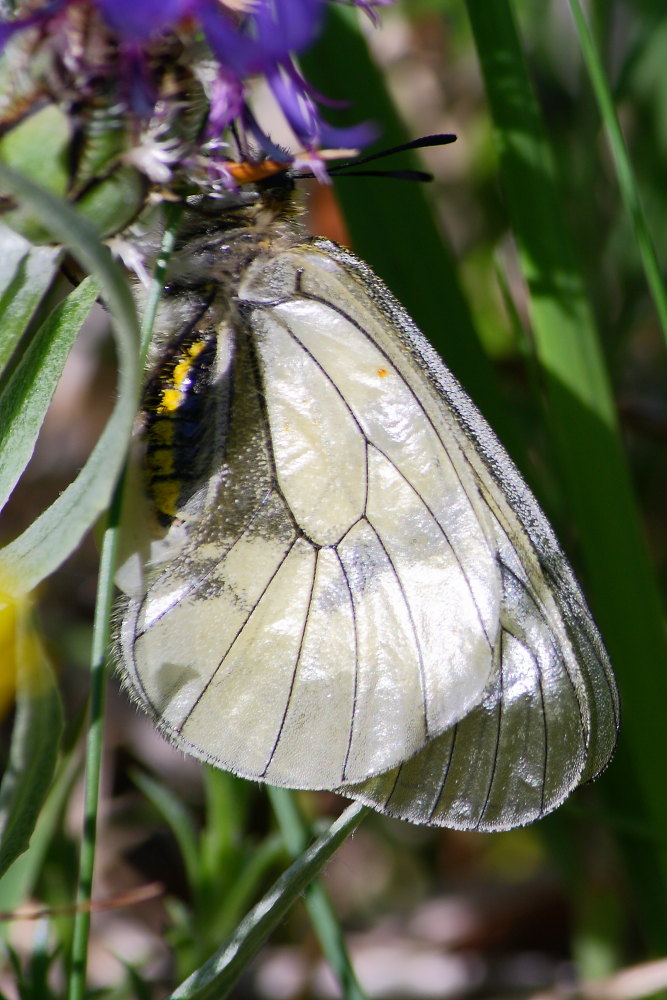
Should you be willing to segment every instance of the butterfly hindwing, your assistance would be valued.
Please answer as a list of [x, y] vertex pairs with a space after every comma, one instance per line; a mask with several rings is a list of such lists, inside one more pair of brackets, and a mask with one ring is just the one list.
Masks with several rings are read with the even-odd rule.
[[208, 377], [211, 464], [201, 483], [193, 481], [176, 515], [142, 554], [131, 552], [127, 562], [143, 566], [126, 590], [118, 641], [126, 682], [169, 738], [185, 750], [243, 776], [301, 788], [337, 788], [384, 811], [416, 822], [496, 830], [530, 821], [557, 805], [583, 777], [590, 777], [605, 764], [614, 743], [618, 709], [609, 663], [580, 592], [545, 519], [491, 431], [408, 317], [370, 270], [340, 248], [320, 240], [258, 255], [240, 274], [231, 298], [199, 322], [217, 328], [220, 354]]

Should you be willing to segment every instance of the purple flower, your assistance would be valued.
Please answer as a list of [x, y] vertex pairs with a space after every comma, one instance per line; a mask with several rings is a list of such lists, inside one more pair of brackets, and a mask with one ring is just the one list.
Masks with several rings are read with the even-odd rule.
[[343, 147], [355, 147], [366, 144], [374, 138], [375, 130], [367, 123], [347, 129], [339, 129], [325, 123], [320, 117], [307, 83], [296, 70], [292, 64], [277, 67], [267, 72], [267, 79], [275, 97], [292, 130], [307, 150], [311, 150], [324, 146], [336, 148]]
[[[17, 32], [29, 27], [41, 28], [45, 44], [57, 47], [59, 31], [65, 39], [68, 10], [77, 6], [97, 14], [98, 31], [106, 32], [114, 54], [107, 65], [90, 67], [89, 79], [99, 80], [100, 74], [120, 83], [125, 91], [125, 103], [139, 121], [149, 122], [161, 100], [160, 82], [169, 65], [160, 70], [159, 55], [167, 39], [176, 37], [185, 49], [202, 33], [218, 65], [217, 74], [207, 75], [208, 118], [206, 138], [219, 138], [225, 129], [235, 124], [237, 135], [250, 137], [264, 154], [275, 158], [280, 155], [252, 114], [245, 83], [249, 76], [264, 75], [293, 133], [312, 158], [322, 146], [361, 146], [373, 136], [366, 125], [342, 131], [329, 126], [320, 115], [317, 96], [299, 73], [292, 58], [313, 43], [321, 29], [325, 11], [325, 0], [52, 0], [40, 11], [0, 27], [0, 45]], [[78, 85], [85, 93], [86, 70], [84, 54]], [[354, 0], [365, 7], [374, 0]], [[241, 155], [251, 155], [247, 148]]]

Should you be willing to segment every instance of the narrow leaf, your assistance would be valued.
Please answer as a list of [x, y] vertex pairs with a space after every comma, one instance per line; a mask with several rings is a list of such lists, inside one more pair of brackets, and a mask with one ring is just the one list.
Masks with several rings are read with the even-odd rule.
[[667, 640], [661, 603], [643, 535], [618, 426], [613, 397], [574, 242], [567, 229], [554, 162], [527, 71], [511, 5], [507, 0], [484, 3], [467, 0], [467, 8], [480, 58], [496, 134], [503, 188], [530, 295], [531, 321], [549, 407], [550, 426], [570, 506], [578, 532], [591, 600], [618, 676], [623, 712], [623, 729], [616, 758], [599, 785], [620, 821], [642, 817], [655, 834], [655, 851], [638, 842], [627, 852], [632, 864], [641, 865], [652, 852], [653, 882], [647, 883], [644, 901], [656, 939], [664, 942], [667, 931], [667, 800], [664, 793], [664, 775], [667, 770], [667, 744], [664, 739], [664, 705], [667, 701]]
[[667, 343], [667, 296], [659, 264], [634, 173], [610, 90], [606, 80], [601, 58], [579, 0], [569, 0], [583, 55], [615, 164], [617, 179], [626, 210], [632, 222], [647, 281], [654, 303], [664, 338]]
[[98, 516], [107, 508], [122, 465], [137, 405], [139, 386], [139, 332], [134, 305], [127, 281], [90, 225], [66, 204], [24, 179], [0, 167], [0, 180], [36, 211], [58, 240], [68, 246], [86, 271], [93, 273], [99, 282], [105, 302], [111, 313], [119, 358], [119, 386], [117, 403], [104, 431], [81, 473], [49, 508], [19, 537], [0, 551], [0, 580], [5, 591], [14, 594], [27, 592], [62, 563], [78, 544]]
[[0, 225], [0, 336], [0, 374], [5, 368], [26, 326], [51, 282], [55, 271], [60, 250], [52, 247], [33, 247], [23, 238], [4, 225]]
[[[0, 879], [0, 895], [3, 911], [12, 911], [22, 903], [33, 891], [42, 869], [45, 858], [54, 838], [61, 828], [63, 812], [72, 793], [72, 787], [80, 773], [80, 754], [75, 746], [59, 759], [54, 778], [41, 810], [28, 847], [12, 864]], [[0, 923], [0, 939], [6, 938], [10, 925]]]
[[280, 876], [271, 889], [244, 919], [217, 952], [199, 969], [190, 976], [170, 995], [169, 1000], [218, 1000], [227, 995], [238, 978], [269, 935], [303, 891], [341, 844], [353, 831], [367, 812], [366, 808], [355, 804], [348, 808], [314, 844]]
[[201, 880], [197, 837], [192, 815], [179, 797], [164, 785], [137, 769], [132, 769], [131, 778], [144, 795], [149, 799], [171, 830], [178, 844], [186, 870], [189, 886], [198, 886]]
[[[325, 887], [320, 879], [312, 881], [306, 890], [304, 902], [324, 954], [340, 983], [345, 1000], [366, 1000], [366, 996], [359, 982], [348, 952], [343, 933]], [[309, 831], [300, 814], [293, 792], [289, 789], [267, 786], [267, 792], [286, 846], [291, 856], [297, 858], [306, 845]]]
[[0, 396], [0, 508], [4, 505], [33, 452], [37, 437], [74, 340], [98, 293], [97, 287], [91, 279], [85, 279], [53, 312], [42, 325], [8, 379]]

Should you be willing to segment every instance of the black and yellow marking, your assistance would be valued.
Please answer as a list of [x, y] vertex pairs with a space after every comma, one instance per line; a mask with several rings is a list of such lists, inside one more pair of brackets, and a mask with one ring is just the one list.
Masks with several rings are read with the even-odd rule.
[[211, 331], [190, 330], [169, 346], [148, 380], [143, 399], [146, 487], [159, 523], [166, 528], [178, 515], [180, 509], [206, 473], [205, 462], [209, 450], [201, 445], [206, 431], [207, 390], [210, 384], [215, 355], [215, 334]]

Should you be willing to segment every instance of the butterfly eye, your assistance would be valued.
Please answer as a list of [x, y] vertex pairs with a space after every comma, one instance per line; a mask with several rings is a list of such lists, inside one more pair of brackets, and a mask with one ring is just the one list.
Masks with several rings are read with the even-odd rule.
[[[358, 260], [332, 243], [304, 238], [291, 216], [273, 215], [268, 204], [245, 225], [220, 220], [225, 243], [214, 263], [221, 287], [210, 301], [211, 274], [183, 289], [197, 322], [183, 325], [184, 310], [174, 309], [174, 328], [159, 349], [145, 389], [132, 526], [128, 527], [117, 650], [125, 684], [172, 741], [188, 753], [248, 778], [297, 788], [334, 789], [410, 822], [485, 830], [501, 830], [538, 819], [605, 766], [614, 747], [619, 703], [608, 659], [581, 592], [548, 524], [508, 456], [465, 394], [379, 279]], [[242, 267], [234, 243], [243, 244]]]

